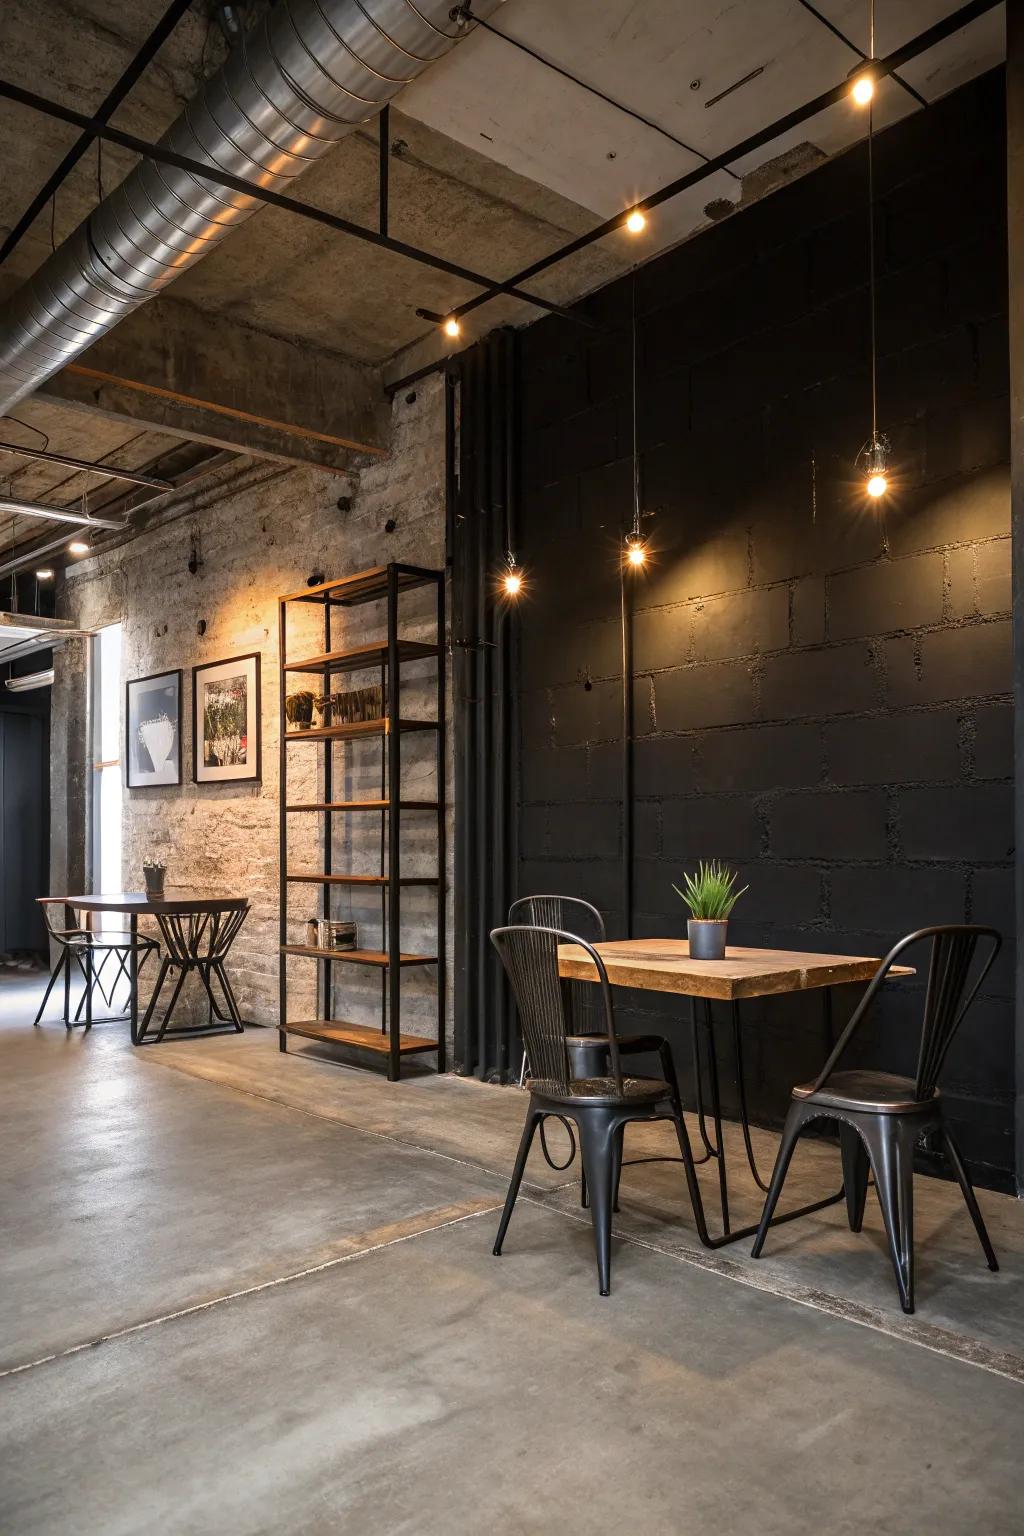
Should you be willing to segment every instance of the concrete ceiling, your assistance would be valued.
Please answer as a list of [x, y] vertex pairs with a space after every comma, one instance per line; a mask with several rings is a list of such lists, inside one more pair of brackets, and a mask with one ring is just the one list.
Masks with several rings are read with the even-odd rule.
[[[508, 0], [492, 18], [495, 27], [661, 127], [650, 127], [481, 28], [406, 92], [391, 117], [391, 233], [495, 277], [505, 277], [842, 80], [868, 47], [866, 0], [674, 0]], [[266, 208], [172, 287], [173, 299], [196, 313], [397, 375], [439, 354], [437, 328], [415, 316], [419, 306], [442, 311], [474, 295], [474, 288], [273, 208]], [[5, 0], [0, 7], [0, 70], [17, 83], [84, 111], [95, 108], [161, 15], [166, 0]], [[639, 240], [619, 233], [533, 281], [535, 291], [563, 302], [701, 228], [711, 199], [750, 200], [766, 163], [799, 146], [814, 146], [801, 163], [837, 152], [864, 135], [865, 116], [846, 102], [659, 209]], [[116, 115], [116, 124], [143, 137], [157, 138], [224, 57], [225, 46], [207, 0], [197, 0]], [[7, 231], [77, 135], [73, 128], [0, 102], [0, 234]], [[312, 167], [295, 189], [301, 199], [373, 226], [377, 215], [377, 131], [361, 130]], [[56, 450], [91, 458], [121, 450], [124, 464], [142, 465], [160, 451], [165, 439], [123, 422], [60, 408], [37, 398], [17, 413], [47, 431]], [[905, 69], [907, 83], [930, 102], [1004, 57], [1004, 19], [1000, 6]], [[0, 293], [29, 275], [58, 243], [90, 212], [97, 199], [97, 154], [91, 149], [0, 271]], [[957, 8], [958, 0], [879, 0], [877, 51], [881, 56]], [[477, 310], [465, 327], [469, 340], [498, 324], [534, 319], [538, 311], [504, 298]], [[22, 494], [74, 500], [81, 482], [18, 465]], [[889, 79], [880, 86], [875, 121], [882, 127], [921, 107], [913, 94]], [[104, 146], [101, 181], [108, 190], [131, 169], [132, 155]], [[280, 419], [293, 422], [301, 402], [281, 402]], [[0, 485], [12, 466], [0, 458]]]

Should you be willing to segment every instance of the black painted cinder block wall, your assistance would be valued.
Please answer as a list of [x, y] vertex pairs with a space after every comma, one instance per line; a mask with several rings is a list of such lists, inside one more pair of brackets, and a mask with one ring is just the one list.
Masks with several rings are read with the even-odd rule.
[[[634, 584], [635, 836], [633, 931], [640, 937], [682, 933], [685, 914], [670, 885], [702, 856], [728, 859], [749, 886], [731, 930], [738, 943], [879, 954], [908, 929], [945, 919], [992, 922], [1009, 942], [945, 1074], [951, 1111], [978, 1177], [1008, 1186], [1012, 1171], [1013, 945], [1007, 294], [1003, 78], [997, 71], [880, 136], [876, 143], [880, 424], [894, 443], [895, 490], [882, 508], [866, 506], [851, 464], [869, 430], [866, 157], [858, 148], [642, 268], [635, 279], [640, 341], [640, 432], [643, 498], [656, 557]], [[593, 334], [556, 317], [524, 332], [521, 553], [531, 584], [520, 627], [521, 799], [519, 889], [579, 893], [605, 910], [612, 935], [623, 933], [618, 545], [631, 502], [630, 278], [594, 294], [585, 307], [609, 328]], [[800, 999], [748, 1007], [745, 1025], [755, 1113], [771, 1124], [784, 1114], [789, 1085], [821, 1064], [822, 1034], [816, 1007]], [[863, 1042], [876, 1061], [912, 1070], [906, 1025], [920, 999], [908, 987], [889, 998]], [[686, 1051], [679, 1000], [626, 997], [623, 1023], [658, 1014]]]

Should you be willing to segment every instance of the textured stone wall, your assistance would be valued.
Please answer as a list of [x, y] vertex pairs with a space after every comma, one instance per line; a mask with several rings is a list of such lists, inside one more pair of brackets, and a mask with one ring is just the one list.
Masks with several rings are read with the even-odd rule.
[[[61, 598], [61, 613], [89, 627], [122, 622], [124, 678], [183, 668], [183, 782], [180, 787], [125, 790], [123, 880], [126, 888], [139, 888], [144, 857], [162, 857], [171, 882], [199, 890], [244, 891], [253, 910], [232, 951], [231, 971], [244, 1017], [270, 1025], [278, 1018], [278, 596], [301, 587], [316, 569], [330, 579], [395, 559], [435, 568], [444, 563], [444, 470], [443, 385], [435, 378], [395, 403], [391, 450], [385, 459], [356, 459], [348, 476], [247, 461], [169, 509], [159, 525], [118, 550], [81, 562], [68, 577]], [[256, 651], [262, 656], [262, 783], [199, 785], [192, 783], [191, 667]], [[380, 816], [337, 818], [334, 869], [377, 874], [381, 855]], [[380, 794], [380, 742], [334, 745], [336, 799]], [[378, 973], [337, 965], [333, 1016], [369, 1023], [380, 1020], [381, 989]], [[403, 1031], [436, 1035], [436, 967], [403, 975]], [[413, 890], [403, 896], [403, 948], [433, 954], [436, 948], [435, 893]], [[434, 735], [426, 732], [403, 740], [403, 788], [412, 795], [433, 795]], [[435, 820], [427, 815], [406, 818], [402, 869], [409, 874], [436, 872]], [[290, 748], [289, 799], [316, 799], [323, 749], [309, 743]], [[334, 647], [385, 637], [383, 605], [372, 604], [334, 620]], [[331, 915], [356, 917], [368, 947], [379, 947], [382, 899], [376, 891], [353, 902], [335, 890]], [[321, 651], [321, 607], [293, 605], [288, 648], [292, 660]], [[319, 869], [319, 816], [290, 816], [290, 868]], [[432, 714], [434, 662], [403, 669], [403, 712]], [[311, 1017], [316, 961], [289, 960], [290, 1018]], [[424, 591], [402, 599], [402, 633], [415, 638], [431, 633], [433, 596]], [[317, 887], [295, 886], [289, 899], [290, 937], [302, 939], [305, 918], [317, 912]], [[79, 658], [69, 657], [54, 696], [66, 703], [86, 686]], [[195, 577], [187, 570], [192, 530], [198, 531], [203, 563]], [[377, 681], [380, 673], [340, 676], [336, 689]], [[65, 815], [65, 803], [53, 806], [55, 823]], [[350, 511], [337, 509], [341, 496], [351, 496]], [[70, 840], [84, 840], [84, 829], [74, 828]]]
[[[879, 954], [913, 927], [948, 920], [993, 923], [1008, 941], [945, 1077], [954, 1122], [975, 1166], [989, 1182], [1008, 1181], [1012, 1166], [1014, 945], [1005, 139], [1002, 75], [994, 73], [880, 136], [876, 147], [880, 426], [893, 440], [894, 492], [881, 507], [868, 506], [852, 467], [870, 427], [865, 154], [856, 149], [640, 270], [635, 286], [640, 329], [639, 423], [643, 495], [654, 556], [634, 584], [635, 835], [633, 927], [638, 936], [680, 933], [685, 915], [671, 885], [702, 856], [727, 859], [751, 887], [735, 912], [736, 941], [794, 949]], [[617, 549], [631, 506], [630, 283], [622, 280], [597, 294], [587, 307], [608, 325], [596, 338], [562, 320], [544, 320], [524, 333], [524, 496], [519, 551], [529, 570], [531, 598], [522, 615], [522, 803], [520, 891], [559, 889], [594, 900], [622, 932], [621, 667]], [[747, 1055], [758, 1114], [777, 1122], [792, 1084], [821, 1065], [822, 1029], [816, 1010], [793, 1000], [747, 1009]], [[911, 1071], [917, 992], [903, 987], [862, 1036], [866, 1061]], [[688, 1061], [678, 1002], [637, 995], [634, 1024], [656, 1012]]]

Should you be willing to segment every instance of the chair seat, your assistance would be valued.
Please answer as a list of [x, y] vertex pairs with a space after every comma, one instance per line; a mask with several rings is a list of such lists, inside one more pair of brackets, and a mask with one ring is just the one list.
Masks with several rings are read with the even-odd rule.
[[144, 935], [138, 935], [133, 939], [128, 932], [121, 930], [102, 931], [82, 930], [63, 935], [64, 941], [77, 948], [106, 949], [110, 950], [117, 949], [129, 950], [133, 948], [144, 950], [159, 948], [157, 939]]
[[569, 1093], [563, 1092], [559, 1085], [546, 1080], [530, 1079], [529, 1086], [531, 1093], [546, 1099], [568, 1105], [585, 1103], [594, 1105], [637, 1104], [652, 1104], [671, 1097], [671, 1088], [662, 1080], [648, 1078], [624, 1077], [622, 1081], [622, 1093], [618, 1091], [613, 1077], [596, 1077], [571, 1080]]
[[811, 1102], [829, 1109], [883, 1113], [923, 1112], [933, 1107], [938, 1094], [922, 1101], [917, 1096], [914, 1079], [873, 1070], [850, 1070], [832, 1073], [825, 1085], [815, 1093], [813, 1082], [795, 1086], [791, 1092], [794, 1099]]

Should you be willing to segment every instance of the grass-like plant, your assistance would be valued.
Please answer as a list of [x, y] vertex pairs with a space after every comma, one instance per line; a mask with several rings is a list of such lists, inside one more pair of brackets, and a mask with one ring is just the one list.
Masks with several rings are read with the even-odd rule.
[[711, 921], [722, 921], [728, 919], [736, 902], [749, 887], [735, 889], [736, 873], [729, 870], [719, 861], [705, 861], [701, 860], [696, 874], [683, 874], [684, 886], [682, 890], [673, 884], [673, 888], [688, 907], [694, 920]]

